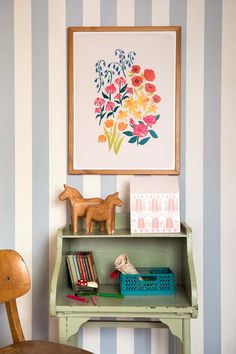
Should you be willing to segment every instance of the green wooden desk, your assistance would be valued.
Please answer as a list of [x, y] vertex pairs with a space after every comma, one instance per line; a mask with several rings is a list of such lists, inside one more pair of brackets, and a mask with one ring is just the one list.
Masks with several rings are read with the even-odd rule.
[[[127, 223], [127, 215], [118, 214], [116, 220], [118, 227], [113, 235], [105, 235], [96, 230], [92, 235], [86, 235], [81, 228], [76, 235], [69, 232], [69, 225], [59, 229], [57, 235], [57, 256], [51, 284], [50, 305], [50, 314], [59, 318], [59, 341], [63, 343], [74, 344], [75, 336], [81, 325], [143, 327], [159, 327], [165, 325], [178, 339], [179, 352], [185, 354], [191, 354], [190, 341], [190, 320], [197, 317], [198, 312], [196, 283], [192, 252], [192, 245], [191, 228], [182, 222], [180, 234], [132, 234], [124, 227]], [[97, 306], [93, 305], [91, 299], [86, 304], [66, 298], [66, 294], [73, 292], [68, 285], [68, 278], [65, 255], [70, 251], [84, 251], [92, 250], [100, 283], [99, 292], [119, 292], [119, 284], [110, 278], [109, 274], [114, 268], [114, 261], [118, 255], [126, 253], [133, 264], [137, 267], [170, 267], [175, 274], [176, 280], [176, 295], [166, 296], [143, 296], [119, 298], [109, 298], [97, 297]]]

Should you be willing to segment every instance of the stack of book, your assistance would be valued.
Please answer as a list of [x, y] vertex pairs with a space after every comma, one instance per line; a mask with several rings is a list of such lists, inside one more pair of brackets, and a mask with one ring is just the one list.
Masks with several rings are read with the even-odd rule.
[[97, 290], [98, 286], [98, 277], [95, 266], [93, 255], [91, 251], [82, 251], [75, 253], [71, 252], [66, 255], [66, 259], [70, 278], [71, 284], [73, 291], [77, 292], [88, 291], [93, 291]]

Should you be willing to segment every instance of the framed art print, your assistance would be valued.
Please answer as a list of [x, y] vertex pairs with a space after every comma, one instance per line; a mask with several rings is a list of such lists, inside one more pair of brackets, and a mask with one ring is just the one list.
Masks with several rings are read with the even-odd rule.
[[180, 132], [180, 60], [181, 32], [180, 27], [70, 27], [69, 32], [69, 174], [179, 174]]

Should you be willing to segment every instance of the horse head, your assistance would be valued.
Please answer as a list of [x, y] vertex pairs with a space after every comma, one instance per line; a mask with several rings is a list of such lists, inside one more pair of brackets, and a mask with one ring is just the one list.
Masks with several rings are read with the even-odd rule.
[[110, 195], [104, 200], [106, 201], [111, 205], [115, 205], [119, 207], [120, 207], [124, 204], [123, 203], [119, 197], [118, 198], [119, 192], [117, 192], [115, 193]]
[[83, 198], [79, 191], [74, 188], [71, 187], [65, 184], [64, 185], [64, 191], [57, 197], [62, 201], [63, 201], [67, 199], [78, 198]]

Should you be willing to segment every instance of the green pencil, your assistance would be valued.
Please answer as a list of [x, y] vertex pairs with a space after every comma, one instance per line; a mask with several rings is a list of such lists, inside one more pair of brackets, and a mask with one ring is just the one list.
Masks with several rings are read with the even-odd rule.
[[116, 293], [104, 293], [98, 292], [97, 295], [102, 297], [106, 297], [119, 298], [123, 298], [124, 296], [120, 294]]

